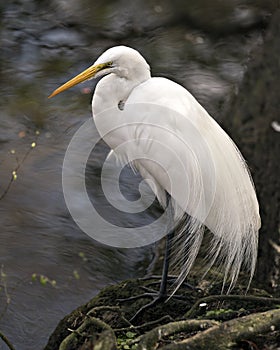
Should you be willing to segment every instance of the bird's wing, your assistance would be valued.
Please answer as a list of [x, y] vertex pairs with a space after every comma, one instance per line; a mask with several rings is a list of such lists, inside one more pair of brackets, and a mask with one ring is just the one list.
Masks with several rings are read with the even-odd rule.
[[178, 283], [180, 284], [190, 269], [200, 247], [203, 233], [202, 224], [208, 227], [213, 234], [212, 244], [209, 248], [210, 265], [219, 257], [225, 264], [226, 271], [225, 278], [229, 275], [233, 285], [238, 275], [242, 263], [250, 269], [252, 278], [257, 254], [257, 234], [260, 224], [258, 205], [254, 188], [247, 166], [236, 146], [230, 138], [188, 91], [181, 86], [165, 78], [151, 78], [134, 88], [126, 101], [123, 110], [111, 109], [95, 119], [99, 133], [114, 151], [127, 162], [132, 162], [144, 177], [156, 182], [153, 189], [162, 205], [165, 206], [164, 195], [165, 190], [170, 193], [175, 212], [175, 219], [182, 217], [185, 212], [191, 216], [188, 226], [188, 235], [184, 235], [186, 248], [181, 251], [183, 267]]
[[175, 208], [175, 212], [179, 215], [185, 211], [194, 218], [194, 231], [199, 229], [201, 223], [207, 226], [215, 236], [209, 252], [213, 262], [222, 250], [221, 259], [225, 259], [227, 272], [231, 275], [233, 283], [238, 275], [242, 262], [248, 265], [252, 274], [256, 263], [257, 249], [257, 233], [260, 227], [259, 209], [254, 187], [248, 168], [241, 154], [231, 139], [226, 133], [194, 98], [189, 92], [179, 85], [163, 78], [153, 78], [135, 88], [127, 101], [126, 106], [134, 106], [135, 114], [132, 118], [140, 122], [136, 127], [131, 129], [130, 138], [134, 138], [139, 141], [138, 145], [144, 152], [146, 159], [140, 159], [138, 164], [139, 172], [144, 167], [146, 175], [150, 174], [158, 183], [157, 187], [168, 191], [172, 196]]

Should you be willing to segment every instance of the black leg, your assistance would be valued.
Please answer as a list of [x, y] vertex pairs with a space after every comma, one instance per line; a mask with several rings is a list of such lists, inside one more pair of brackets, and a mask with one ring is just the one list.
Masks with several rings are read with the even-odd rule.
[[172, 240], [174, 236], [174, 232], [173, 230], [167, 235], [166, 239], [166, 243], [164, 260], [163, 264], [162, 277], [159, 292], [159, 296], [163, 298], [166, 298], [167, 294], [167, 288], [168, 274], [170, 259], [171, 250], [172, 246]]
[[164, 259], [163, 265], [162, 276], [159, 293], [160, 296], [165, 297], [166, 297], [168, 274], [172, 245], [172, 241], [174, 236], [174, 212], [172, 206], [170, 194], [166, 192], [166, 200], [168, 207], [168, 218], [169, 224], [171, 227], [171, 229], [166, 238], [165, 254]]
[[171, 251], [172, 245], [172, 240], [174, 236], [173, 219], [173, 211], [172, 206], [170, 200], [170, 196], [167, 192], [166, 196], [167, 200], [167, 204], [170, 204], [168, 208], [169, 214], [169, 220], [172, 228], [171, 229], [166, 238], [165, 254], [164, 259], [162, 274], [161, 282], [159, 292], [153, 300], [149, 303], [140, 308], [137, 312], [130, 320], [132, 322], [141, 314], [147, 309], [157, 304], [162, 301], [164, 301], [167, 297], [167, 288], [168, 274], [170, 258]]

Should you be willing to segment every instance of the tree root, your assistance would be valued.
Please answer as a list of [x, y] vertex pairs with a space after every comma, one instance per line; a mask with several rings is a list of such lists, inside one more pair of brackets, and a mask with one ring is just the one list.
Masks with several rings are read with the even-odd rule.
[[245, 295], [212, 295], [210, 296], [204, 297], [196, 301], [192, 308], [188, 310], [186, 314], [183, 316], [186, 318], [191, 318], [195, 317], [195, 312], [198, 308], [201, 303], [213, 302], [218, 301], [241, 301], [254, 302], [268, 304], [280, 304], [280, 298], [274, 298], [264, 297]]
[[155, 328], [149, 332], [143, 335], [140, 339], [137, 350], [143, 350], [148, 349], [150, 350], [157, 349], [158, 345], [158, 341], [165, 337], [175, 333], [184, 332], [189, 332], [200, 331], [213, 326], [217, 326], [219, 324], [217, 321], [205, 320], [182, 320], [184, 321], [179, 321], [166, 324]]
[[[221, 324], [216, 324], [212, 327], [180, 342], [167, 345], [162, 347], [162, 350], [185, 350], [193, 349], [202, 350], [207, 349], [223, 350], [230, 349], [234, 346], [236, 346], [238, 342], [246, 340], [247, 341], [254, 339], [256, 335], [280, 329], [280, 309], [276, 309], [261, 313], [257, 313], [228, 321]], [[156, 332], [153, 337], [155, 343], [164, 333], [162, 330], [163, 327], [158, 327]], [[152, 331], [143, 336], [142, 341], [146, 341], [145, 336], [148, 339], [153, 336], [148, 334], [154, 331]], [[183, 331], [185, 327], [181, 327], [181, 331]], [[201, 321], [202, 323], [207, 321]], [[143, 347], [139, 349], [145, 349]]]
[[112, 329], [108, 324], [97, 318], [93, 317], [87, 317], [81, 325], [75, 330], [71, 330], [69, 329], [72, 333], [65, 338], [61, 343], [59, 347], [59, 350], [79, 349], [81, 345], [87, 342], [92, 342], [93, 345], [93, 339], [96, 335], [96, 329], [100, 330], [98, 339], [94, 343], [94, 349], [113, 350], [117, 348], [115, 335]]

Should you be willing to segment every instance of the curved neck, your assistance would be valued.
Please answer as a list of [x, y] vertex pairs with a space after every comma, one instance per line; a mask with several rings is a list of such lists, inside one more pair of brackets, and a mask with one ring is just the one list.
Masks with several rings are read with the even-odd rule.
[[146, 74], [141, 73], [137, 79], [135, 78], [136, 74], [135, 73], [133, 78], [128, 77], [120, 76], [114, 73], [112, 73], [102, 78], [97, 85], [95, 91], [92, 101], [93, 119], [99, 113], [107, 109], [118, 106], [121, 101], [122, 105], [127, 99], [134, 88], [151, 77], [150, 73], [147, 69]]

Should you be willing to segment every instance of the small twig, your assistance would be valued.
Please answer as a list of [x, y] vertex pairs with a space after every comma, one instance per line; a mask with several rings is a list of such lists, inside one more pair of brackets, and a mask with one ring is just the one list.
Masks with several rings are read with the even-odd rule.
[[101, 311], [109, 311], [116, 312], [125, 323], [128, 324], [129, 327], [127, 328], [129, 328], [133, 325], [128, 321], [123, 314], [122, 310], [117, 306], [96, 306], [87, 312], [87, 316], [94, 315], [98, 312]]
[[13, 171], [11, 178], [6, 188], [2, 194], [0, 196], [0, 201], [6, 196], [13, 182], [15, 181], [17, 173], [20, 168], [24, 162], [36, 145], [39, 134], [39, 132], [36, 132], [35, 141], [31, 143], [30, 147], [27, 151], [20, 162], [16, 156], [17, 164], [16, 168]]
[[0, 314], [0, 320], [6, 312], [10, 303], [11, 299], [10, 295], [8, 291], [7, 283], [6, 279], [6, 275], [4, 271], [4, 266], [2, 263], [0, 271], [0, 282], [2, 282], [3, 287], [6, 298], [6, 301], [5, 306], [1, 313]]
[[280, 246], [278, 245], [270, 239], [269, 238], [269, 242], [272, 247], [276, 250], [276, 252], [280, 254]]
[[111, 306], [105, 305], [103, 306], [98, 306], [94, 307], [87, 312], [87, 315], [95, 314], [100, 311], [114, 311], [118, 313], [120, 313], [120, 308], [117, 306]]
[[195, 311], [199, 306], [200, 304], [204, 302], [204, 303], [225, 300], [232, 300], [236, 301], [236, 300], [257, 302], [268, 303], [266, 302], [273, 303], [280, 303], [280, 298], [276, 298], [262, 297], [246, 295], [214, 295], [210, 296], [204, 297], [196, 301], [192, 307], [188, 310], [184, 316], [186, 318], [190, 318], [194, 316], [195, 315]]
[[[150, 298], [152, 299], [158, 296], [158, 292], [144, 286], [139, 287], [146, 292], [145, 293], [140, 294], [126, 298], [122, 298], [116, 300], [121, 303], [132, 301], [133, 301], [144, 298]], [[166, 296], [166, 300], [167, 300], [171, 297], [178, 300], [179, 301], [183, 301], [185, 300], [184, 296], [180, 295], [176, 295], [172, 296], [171, 294], [167, 294]]]
[[117, 299], [118, 302], [122, 303], [124, 302], [137, 300], [143, 298], [154, 298], [156, 294], [157, 293], [144, 293], [137, 295], [122, 299]]
[[[154, 280], [154, 281], [147, 284], [148, 287], [160, 284], [160, 282], [162, 278], [162, 276], [158, 275], [152, 275], [150, 276], [145, 277], [141, 278], [138, 278], [139, 281], [145, 281]], [[194, 286], [187, 282], [183, 282], [181, 286], [184, 286], [189, 289], [194, 290], [200, 291], [201, 289]], [[171, 284], [175, 282], [177, 280], [178, 276], [174, 275], [168, 275], [168, 278], [167, 283]]]
[[148, 322], [142, 324], [137, 326], [131, 325], [130, 327], [118, 328], [114, 329], [114, 332], [122, 332], [127, 331], [132, 329], [134, 330], [138, 330], [159, 324], [166, 321], [174, 321], [174, 320], [170, 315], [166, 315], [156, 320]]
[[1, 200], [5, 197], [8, 192], [10, 188], [12, 183], [13, 183], [14, 179], [14, 176], [12, 175], [7, 187], [6, 188], [0, 197], [0, 201]]
[[[161, 280], [162, 278], [162, 276], [160, 275], [150, 275], [152, 276], [141, 277], [143, 278], [138, 278], [138, 280], [143, 281], [154, 280], [152, 279]], [[168, 279], [172, 279], [176, 280], [178, 276], [174, 275], [168, 275]]]
[[158, 292], [153, 289], [148, 287], [149, 286], [140, 286], [141, 289], [146, 292], [155, 294], [155, 296]]
[[15, 350], [14, 346], [13, 346], [6, 336], [4, 334], [0, 332], [0, 337], [8, 347], [10, 350]]

